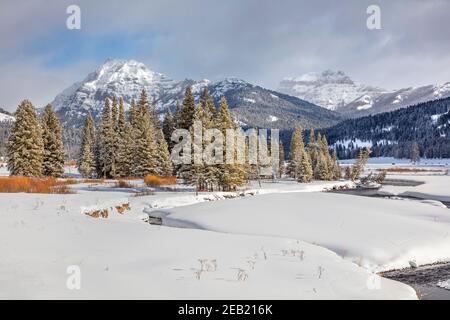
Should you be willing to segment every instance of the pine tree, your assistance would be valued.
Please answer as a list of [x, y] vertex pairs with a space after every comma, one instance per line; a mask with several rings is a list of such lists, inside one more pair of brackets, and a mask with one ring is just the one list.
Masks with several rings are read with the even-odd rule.
[[170, 153], [172, 149], [174, 144], [171, 139], [173, 131], [175, 130], [175, 121], [173, 116], [169, 108], [168, 108], [164, 116], [162, 128], [164, 136], [165, 139], [169, 149]]
[[420, 151], [419, 146], [417, 142], [413, 142], [411, 147], [410, 158], [411, 162], [414, 164], [415, 164], [420, 161]]
[[180, 129], [181, 129], [181, 125], [182, 121], [181, 122], [182, 110], [182, 106], [178, 100], [176, 106], [176, 107], [174, 115], [174, 122], [175, 128]]
[[327, 166], [328, 174], [328, 176], [326, 180], [332, 180], [334, 175], [334, 164], [329, 151], [329, 148], [327, 140], [325, 136], [321, 136], [319, 141], [318, 139], [318, 141], [320, 150], [318, 151], [323, 154], [325, 162]]
[[326, 159], [323, 153], [319, 153], [316, 166], [314, 169], [314, 175], [316, 179], [321, 180], [330, 180], [330, 175]]
[[55, 113], [51, 105], [47, 105], [44, 110], [41, 121], [43, 143], [44, 147], [43, 168], [43, 176], [60, 177], [64, 174], [64, 160], [65, 154], [62, 139], [60, 122]]
[[300, 174], [300, 166], [303, 157], [305, 153], [303, 138], [302, 133], [302, 129], [298, 126], [294, 131], [291, 139], [290, 154], [290, 161], [288, 170], [290, 175], [297, 180]]
[[340, 180], [342, 177], [342, 171], [338, 161], [336, 147], [333, 151], [332, 160], [332, 165], [333, 163], [332, 169], [333, 175], [332, 179], [335, 180]]
[[20, 176], [41, 176], [44, 157], [44, 146], [42, 136], [42, 130], [34, 107], [30, 101], [24, 100], [19, 106], [15, 114], [16, 121], [13, 124], [7, 145], [8, 169], [11, 175]]
[[118, 108], [118, 104], [117, 99], [115, 96], [112, 98], [111, 109], [111, 121], [113, 128], [114, 132], [117, 132], [118, 116], [119, 111]]
[[206, 114], [210, 116], [209, 121], [212, 121], [216, 113], [216, 109], [215, 105], [214, 100], [210, 94], [208, 89], [209, 88], [205, 87], [202, 92], [200, 98], [200, 103], [202, 104]]
[[317, 164], [318, 152], [318, 146], [316, 142], [314, 130], [312, 129], [310, 129], [308, 145], [308, 151], [310, 158], [312, 167], [315, 168]]
[[355, 163], [352, 167], [351, 170], [351, 174], [350, 179], [353, 181], [359, 179], [364, 169], [364, 167], [367, 162], [369, 158], [371, 153], [371, 149], [369, 148], [365, 148], [361, 150]]
[[94, 121], [90, 113], [87, 115], [82, 133], [82, 138], [81, 142], [80, 155], [77, 163], [78, 169], [83, 178], [94, 178], [95, 176], [96, 164], [95, 157], [95, 144], [96, 140], [95, 133]]
[[133, 171], [132, 171], [135, 161], [134, 157], [135, 153], [135, 137], [133, 133], [133, 128], [130, 123], [126, 123], [124, 131], [122, 138], [122, 147], [120, 148], [120, 152], [119, 156], [120, 162], [118, 176], [123, 177], [129, 177], [133, 175]]
[[138, 108], [134, 99], [133, 98], [130, 105], [129, 120], [130, 124], [133, 126], [135, 125], [137, 120], [139, 117], [139, 112]]
[[124, 132], [125, 131], [126, 121], [124, 106], [124, 102], [123, 98], [120, 98], [119, 102], [119, 106], [117, 120], [117, 131], [120, 137]]
[[138, 112], [137, 112], [133, 127], [134, 137], [135, 141], [134, 156], [133, 175], [139, 177], [143, 177], [147, 175], [154, 175], [158, 174], [158, 165], [156, 157], [156, 150], [157, 146], [156, 131], [155, 127], [150, 115], [149, 111], [147, 94], [145, 90], [142, 90], [140, 98], [137, 105]]
[[[219, 174], [218, 179], [219, 183], [224, 191], [234, 190], [245, 182], [245, 174], [244, 166], [236, 163], [232, 164], [225, 163], [218, 166], [218, 172]], [[229, 110], [228, 104], [225, 98], [226, 97], [222, 97], [220, 103], [219, 109], [216, 120], [216, 126], [222, 133], [224, 137], [224, 147], [227, 143], [226, 138], [226, 129], [236, 129], [237, 127], [231, 114]], [[236, 160], [236, 150], [233, 150], [234, 154], [231, 156]], [[226, 152], [226, 148], [224, 148], [224, 159], [228, 158], [227, 157]]]
[[179, 123], [177, 123], [179, 129], [185, 129], [189, 130], [192, 127], [194, 119], [195, 111], [195, 104], [194, 97], [193, 95], [190, 87], [187, 87], [185, 92], [185, 96], [183, 101], [179, 119]]
[[[202, 92], [200, 98], [200, 104], [201, 108], [196, 115], [196, 119], [202, 123], [203, 129], [203, 136], [204, 138], [207, 130], [216, 128], [215, 120], [216, 112], [216, 108], [214, 100], [211, 96], [209, 92], [207, 87], [205, 87]], [[204, 159], [204, 163], [202, 169], [202, 173], [204, 180], [205, 185], [204, 187], [211, 191], [213, 191], [219, 180], [219, 174], [217, 165], [209, 164]], [[206, 146], [209, 142], [204, 141], [202, 148], [204, 150]]]
[[314, 175], [309, 154], [305, 152], [303, 156], [302, 157], [299, 170], [298, 181], [304, 183], [308, 183], [312, 181]]
[[116, 145], [114, 127], [115, 129], [115, 122], [113, 122], [110, 103], [107, 97], [102, 113], [100, 125], [99, 133], [97, 141], [98, 145], [98, 157], [99, 169], [98, 176], [106, 178], [110, 178], [115, 177], [116, 173], [116, 165], [115, 161], [116, 156], [115, 151]]
[[149, 107], [149, 113], [150, 117], [154, 124], [155, 129], [158, 130], [161, 128], [161, 124], [157, 110], [157, 103], [155, 98], [153, 98], [152, 102]]
[[119, 106], [117, 119], [117, 123], [115, 135], [116, 153], [116, 177], [125, 177], [129, 176], [128, 164], [127, 151], [128, 146], [127, 143], [133, 144], [133, 141], [126, 141], [125, 133], [126, 135], [126, 121], [123, 100], [122, 97], [119, 101]]
[[157, 162], [159, 166], [158, 170], [158, 174], [162, 176], [171, 176], [173, 173], [173, 168], [169, 151], [162, 129], [159, 129], [157, 135], [158, 136], [157, 147], [158, 152], [157, 155]]

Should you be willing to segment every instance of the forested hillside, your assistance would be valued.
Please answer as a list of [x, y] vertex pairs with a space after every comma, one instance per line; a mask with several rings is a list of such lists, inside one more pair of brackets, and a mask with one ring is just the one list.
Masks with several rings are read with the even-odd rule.
[[392, 156], [398, 158], [405, 158], [410, 157], [412, 147], [417, 143], [422, 157], [433, 158], [450, 158], [450, 98], [427, 102], [390, 112], [344, 121], [332, 127], [320, 130], [329, 139], [329, 143], [337, 148], [339, 158], [354, 158], [360, 148], [371, 146], [373, 151], [372, 156]]

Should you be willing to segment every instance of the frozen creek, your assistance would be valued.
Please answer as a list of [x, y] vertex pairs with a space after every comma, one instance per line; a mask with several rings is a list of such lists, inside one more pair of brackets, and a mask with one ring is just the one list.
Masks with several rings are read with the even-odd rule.
[[[415, 268], [411, 268], [388, 271], [381, 273], [383, 277], [404, 283], [413, 287], [421, 300], [450, 300], [450, 289], [444, 288], [438, 284], [445, 282], [450, 282], [450, 263], [444, 263], [440, 264], [434, 264], [422, 266]], [[336, 191], [340, 193], [366, 197], [377, 197], [398, 200], [423, 201], [424, 199], [405, 196], [387, 196], [377, 191], [361, 189], [362, 190], [350, 190], [352, 189]], [[409, 187], [414, 187], [423, 184], [416, 181], [410, 180], [391, 179], [386, 181], [385, 185]], [[443, 204], [450, 209], [450, 202], [444, 201], [439, 201]]]

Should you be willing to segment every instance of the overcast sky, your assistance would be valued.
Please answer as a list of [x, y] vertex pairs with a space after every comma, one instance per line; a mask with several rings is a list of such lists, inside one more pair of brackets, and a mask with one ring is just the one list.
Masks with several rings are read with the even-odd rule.
[[[70, 1], [62, 0], [0, 0], [0, 107], [13, 110], [23, 98], [29, 98], [39, 107], [49, 102], [62, 90], [94, 70], [108, 57], [141, 60], [151, 69], [175, 79], [191, 78], [195, 79], [206, 78], [214, 80], [230, 76], [242, 78], [256, 84], [275, 89], [282, 78], [328, 69], [345, 71], [355, 81], [390, 89], [450, 81], [450, 0], [397, 0], [393, 1], [337, 0], [226, 0], [121, 0]], [[72, 3], [81, 7], [81, 30], [67, 30], [66, 25], [66, 9]], [[380, 5], [382, 29], [370, 31], [366, 28], [367, 7], [372, 4]]]

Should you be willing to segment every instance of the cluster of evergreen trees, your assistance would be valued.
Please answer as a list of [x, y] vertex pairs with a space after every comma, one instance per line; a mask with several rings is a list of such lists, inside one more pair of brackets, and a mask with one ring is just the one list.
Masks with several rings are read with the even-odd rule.
[[300, 182], [310, 182], [314, 179], [319, 180], [337, 180], [341, 178], [341, 169], [338, 162], [336, 150], [330, 155], [328, 143], [326, 137], [321, 135], [320, 132], [316, 136], [312, 128], [309, 134], [309, 141], [307, 146], [305, 147], [303, 136], [302, 128], [296, 128], [291, 138], [289, 166], [288, 167], [288, 174]]
[[123, 99], [112, 98], [112, 101], [106, 99], [100, 122], [96, 128], [92, 115], [87, 116], [82, 134], [82, 140], [78, 162], [78, 168], [81, 175], [87, 178], [100, 178], [143, 177], [147, 175], [154, 175], [167, 176], [172, 175], [172, 166], [168, 146], [157, 114], [155, 105], [148, 102], [147, 93], [143, 90], [137, 103], [132, 102], [128, 119], [125, 114]]
[[50, 105], [46, 106], [41, 118], [39, 118], [34, 107], [30, 101], [24, 100], [19, 106], [15, 114], [16, 120], [13, 124], [11, 130], [7, 144], [7, 153], [8, 169], [11, 175], [24, 176], [32, 176], [37, 177], [44, 176], [59, 177], [63, 175], [64, 171], [64, 148], [61, 137], [61, 128], [59, 120]]
[[[192, 149], [194, 156], [196, 150], [204, 150], [205, 143], [212, 141], [207, 137], [206, 130], [211, 129], [216, 129], [220, 131], [224, 138], [223, 145], [227, 145], [226, 136], [226, 129], [235, 129], [238, 127], [231, 113], [226, 98], [222, 97], [217, 109], [214, 100], [206, 87], [202, 92], [197, 107], [194, 98], [190, 88], [188, 87], [181, 107], [176, 113], [172, 124], [170, 121], [171, 117], [170, 113], [165, 116], [164, 123], [168, 136], [171, 135], [171, 126], [181, 129], [191, 130], [193, 144]], [[179, 167], [179, 173], [186, 183], [196, 185], [199, 190], [213, 190], [217, 189], [226, 190], [234, 190], [239, 186], [243, 185], [246, 179], [248, 171], [245, 164], [233, 163], [210, 164], [204, 159], [193, 159], [193, 163], [189, 164], [184, 164]], [[193, 128], [194, 122], [201, 123], [202, 127], [202, 136], [206, 138], [199, 141], [193, 136]], [[236, 152], [236, 150], [228, 151], [223, 147], [223, 160], [230, 156], [236, 159], [236, 154], [227, 155], [227, 152]]]
[[[112, 103], [106, 99], [100, 122], [97, 129], [90, 114], [86, 119], [82, 135], [82, 140], [78, 164], [79, 172], [85, 177], [91, 178], [96, 177], [116, 178], [125, 177], [144, 177], [148, 175], [167, 176], [177, 174], [184, 179], [185, 183], [195, 185], [201, 190], [212, 190], [216, 189], [231, 190], [243, 184], [245, 180], [245, 171], [242, 165], [232, 164], [208, 164], [203, 161], [199, 164], [193, 163], [180, 165], [173, 167], [170, 156], [171, 151], [175, 143], [172, 139], [172, 134], [175, 129], [187, 129], [193, 134], [193, 125], [195, 121], [201, 121], [204, 134], [209, 129], [215, 128], [221, 131], [224, 136], [226, 129], [233, 129], [237, 127], [230, 112], [225, 98], [221, 99], [220, 106], [217, 110], [214, 101], [206, 88], [202, 93], [197, 106], [191, 89], [187, 87], [182, 104], [177, 106], [175, 115], [168, 109], [161, 124], [154, 104], [148, 104], [147, 94], [144, 89], [137, 103], [132, 102], [128, 119], [126, 118], [123, 106], [123, 100], [112, 99]], [[204, 148], [203, 141], [201, 145], [193, 144], [192, 148]]]
[[[99, 123], [96, 125], [91, 115], [86, 116], [77, 166], [81, 175], [86, 178], [105, 178], [144, 177], [148, 175], [166, 176], [177, 175], [184, 179], [185, 183], [196, 185], [198, 190], [234, 190], [250, 179], [259, 179], [262, 172], [258, 153], [256, 163], [250, 161], [250, 139], [245, 141], [245, 151], [238, 150], [238, 144], [234, 141], [234, 148], [227, 148], [227, 129], [237, 130], [238, 126], [230, 112], [226, 99], [222, 97], [218, 107], [206, 88], [202, 92], [196, 105], [191, 88], [187, 87], [184, 99], [173, 115], [170, 109], [166, 112], [163, 122], [160, 122], [155, 103], [149, 104], [147, 93], [143, 90], [137, 102], [132, 101], [129, 113], [125, 114], [123, 98], [106, 99]], [[7, 146], [8, 167], [12, 175], [61, 177], [64, 171], [64, 148], [61, 137], [61, 125], [51, 106], [47, 106], [40, 118], [31, 102], [25, 100], [20, 105], [15, 114], [17, 120], [13, 123]], [[309, 182], [314, 179], [325, 180], [339, 179], [341, 175], [336, 153], [330, 154], [326, 138], [319, 133], [316, 137], [311, 130], [308, 146], [304, 146], [302, 130], [298, 127], [292, 137], [288, 173], [301, 182]], [[174, 166], [170, 155], [175, 143], [171, 137], [175, 129], [186, 129], [191, 135], [191, 143], [189, 151], [193, 155], [200, 154], [200, 161], [193, 160], [189, 163]], [[209, 129], [213, 129], [221, 134], [223, 139], [221, 163], [208, 163], [203, 152], [216, 138]], [[284, 170], [284, 148], [281, 143], [279, 147], [279, 172], [271, 175], [281, 175]], [[195, 139], [194, 127], [201, 122], [203, 139]], [[269, 136], [267, 156], [272, 152]], [[257, 149], [261, 147], [262, 141], [256, 139]], [[245, 160], [243, 162], [238, 160], [243, 151]], [[232, 163], [224, 160], [229, 158], [236, 160]], [[272, 162], [264, 165], [273, 169]]]

